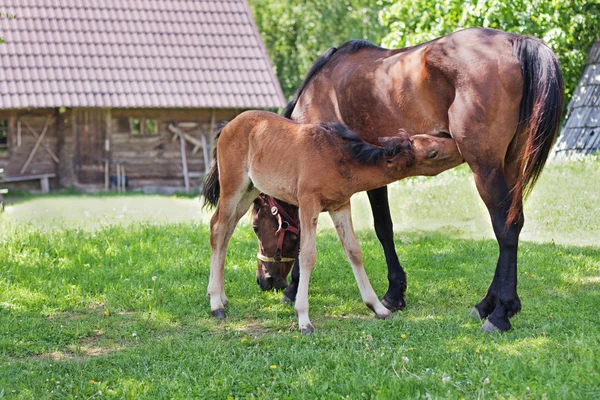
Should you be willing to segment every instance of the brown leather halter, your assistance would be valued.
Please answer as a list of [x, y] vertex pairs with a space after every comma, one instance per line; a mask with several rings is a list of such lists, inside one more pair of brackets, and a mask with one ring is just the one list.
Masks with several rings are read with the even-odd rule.
[[296, 258], [284, 257], [281, 256], [286, 231], [297, 234], [299, 233], [299, 221], [290, 216], [276, 199], [273, 198], [264, 194], [260, 194], [259, 197], [263, 203], [269, 206], [271, 214], [277, 218], [278, 224], [278, 228], [275, 234], [278, 235], [278, 241], [276, 253], [273, 257], [266, 256], [258, 252], [257, 257], [260, 260], [266, 262], [287, 262], [294, 261]]

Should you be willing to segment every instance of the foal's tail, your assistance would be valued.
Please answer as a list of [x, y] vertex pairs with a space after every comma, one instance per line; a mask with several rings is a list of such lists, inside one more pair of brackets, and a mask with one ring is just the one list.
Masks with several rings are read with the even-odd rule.
[[218, 139], [220, 136], [222, 131], [226, 125], [226, 122], [217, 127], [215, 138], [215, 146], [213, 152], [213, 159], [210, 170], [205, 179], [203, 190], [204, 200], [204, 206], [211, 206], [216, 207], [217, 204], [220, 197], [220, 187], [217, 154]]
[[558, 134], [563, 107], [564, 84], [559, 64], [554, 52], [540, 40], [526, 36], [518, 36], [513, 43], [513, 53], [519, 60], [523, 75], [523, 92], [520, 109], [520, 115], [516, 138], [524, 132], [527, 136], [526, 146], [521, 161], [521, 173], [512, 194], [513, 200], [508, 215], [507, 226], [515, 220], [522, 207], [522, 199], [526, 198], [538, 179], [547, 159], [552, 146]]

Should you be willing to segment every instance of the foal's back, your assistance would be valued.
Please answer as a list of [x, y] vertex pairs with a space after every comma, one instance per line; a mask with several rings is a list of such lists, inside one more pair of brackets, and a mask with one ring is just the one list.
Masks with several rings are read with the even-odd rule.
[[[291, 204], [298, 205], [298, 194], [299, 186], [305, 187], [307, 183], [322, 187], [326, 182], [340, 179], [335, 166], [344, 153], [334, 137], [330, 135], [318, 124], [300, 124], [270, 112], [262, 111], [246, 111], [232, 121], [227, 133], [223, 131], [224, 137], [219, 139], [221, 148], [229, 154], [223, 157], [238, 160], [244, 153], [248, 174], [253, 184], [258, 190]], [[247, 140], [241, 140], [241, 135], [247, 136]], [[236, 139], [230, 141], [228, 137]], [[242, 148], [242, 142], [246, 148]]]

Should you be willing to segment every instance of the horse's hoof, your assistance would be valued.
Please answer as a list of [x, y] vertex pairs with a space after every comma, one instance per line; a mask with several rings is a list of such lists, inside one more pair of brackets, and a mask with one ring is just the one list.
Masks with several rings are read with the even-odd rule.
[[224, 319], [226, 318], [226, 314], [225, 314], [224, 310], [215, 310], [217, 311], [212, 311], [212, 315], [216, 318], [220, 319]]
[[283, 294], [281, 298], [281, 302], [284, 303], [294, 303], [294, 301], [288, 297], [284, 294]]
[[396, 301], [393, 302], [384, 297], [381, 301], [381, 302], [388, 310], [393, 311], [391, 312], [396, 311], [403, 310], [406, 306], [404, 299], [400, 299]]
[[313, 326], [309, 324], [308, 326], [303, 329], [304, 328], [300, 328], [300, 332], [303, 334], [309, 334], [313, 332], [314, 332], [314, 330]]
[[482, 320], [485, 318], [482, 318], [480, 314], [478, 309], [475, 307], [473, 307], [469, 315], [471, 317], [476, 318], [480, 320]]
[[378, 314], [376, 312], [376, 318], [379, 319], [384, 320], [392, 317], [392, 312], [388, 310], [388, 312], [382, 312]]
[[499, 331], [501, 331], [500, 329], [491, 322], [488, 319], [483, 325], [481, 328], [481, 332], [488, 333]]

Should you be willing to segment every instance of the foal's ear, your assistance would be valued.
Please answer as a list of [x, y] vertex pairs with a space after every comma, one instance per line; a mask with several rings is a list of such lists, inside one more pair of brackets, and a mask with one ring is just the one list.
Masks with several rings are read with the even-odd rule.
[[403, 168], [411, 166], [415, 160], [414, 149], [411, 140], [407, 139], [397, 144], [394, 149], [392, 153], [388, 155], [386, 153], [386, 161], [390, 164], [395, 164]]

